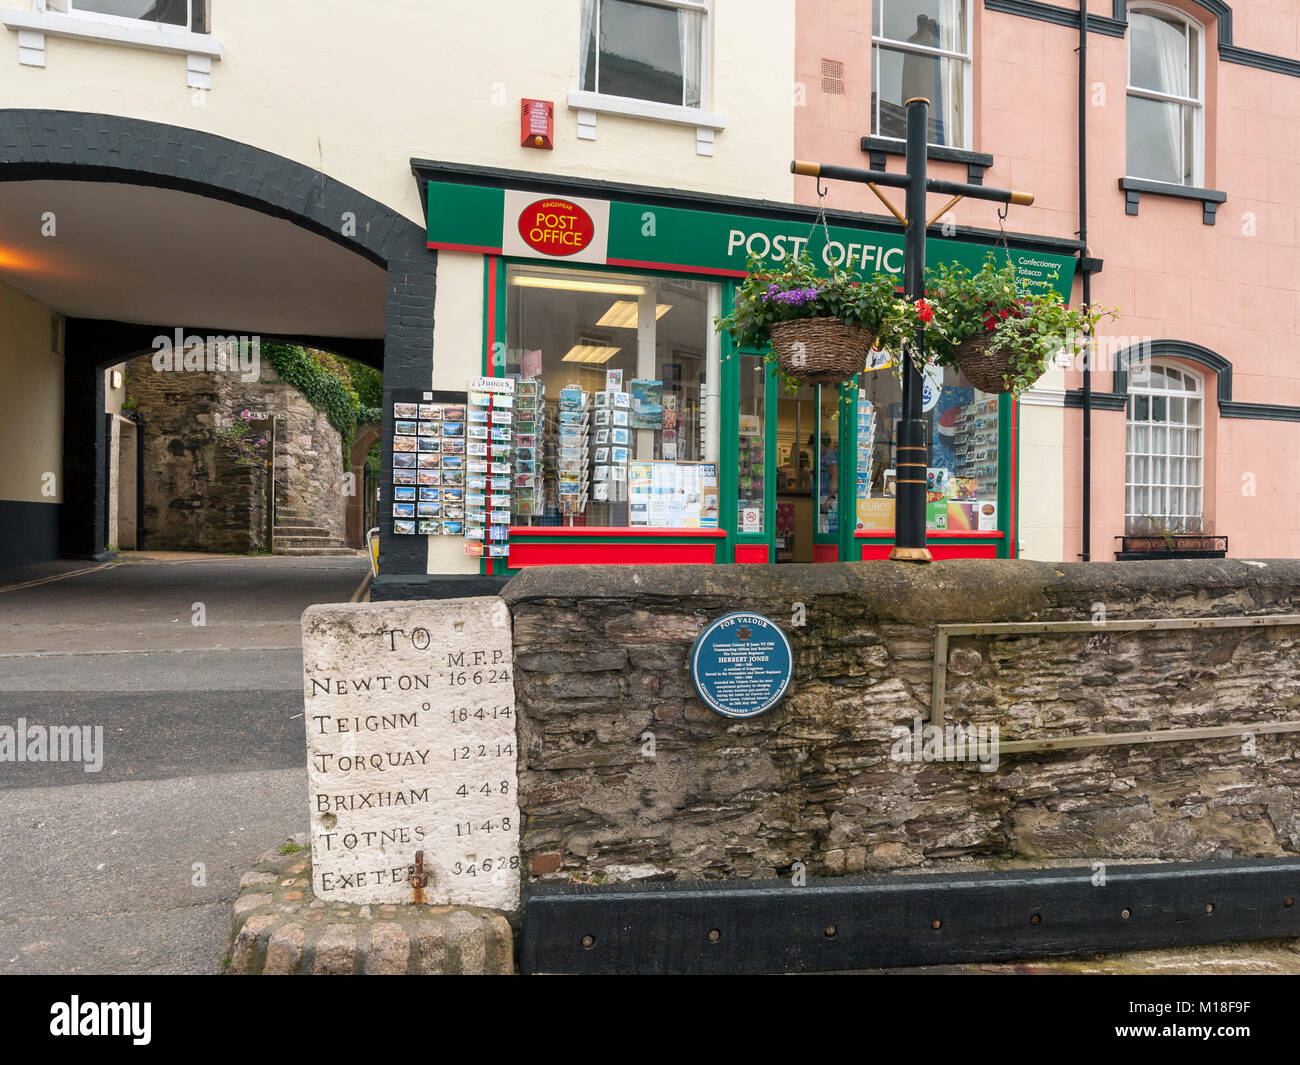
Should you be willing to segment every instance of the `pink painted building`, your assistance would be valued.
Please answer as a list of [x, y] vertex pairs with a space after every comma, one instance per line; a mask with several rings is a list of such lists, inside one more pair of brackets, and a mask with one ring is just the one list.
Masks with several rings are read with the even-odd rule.
[[[1078, 260], [1072, 298], [1119, 309], [1119, 320], [1105, 323], [1087, 374], [1081, 364], [1052, 372], [1018, 403], [1019, 545], [1022, 556], [1052, 560], [1115, 559], [1123, 535], [1197, 533], [1225, 537], [1230, 558], [1300, 556], [1300, 360], [1296, 356], [1300, 285], [1296, 208], [1300, 205], [1300, 0], [1263, 0], [1231, 7], [1220, 0], [1087, 0], [1086, 68], [1080, 72], [1079, 6], [1022, 0], [797, 0], [795, 156], [824, 163], [901, 170], [902, 102], [915, 94], [931, 98], [931, 176], [1032, 191], [1034, 207], [1012, 207], [1005, 224], [1013, 247], [1069, 246]], [[992, 243], [1000, 230], [995, 205], [964, 200], [940, 221], [966, 240], [984, 230]], [[825, 184], [827, 209], [881, 215], [885, 209], [865, 185]], [[797, 202], [817, 203], [816, 182], [794, 178]], [[1173, 542], [1195, 551], [1225, 547], [1202, 540]]]

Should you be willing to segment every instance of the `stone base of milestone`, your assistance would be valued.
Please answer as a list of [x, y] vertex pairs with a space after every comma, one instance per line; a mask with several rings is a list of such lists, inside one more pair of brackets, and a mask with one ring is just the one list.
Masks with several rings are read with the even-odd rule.
[[314, 898], [312, 888], [311, 853], [305, 832], [263, 855], [243, 877], [235, 904], [231, 943], [227, 971], [234, 974], [400, 975], [407, 974], [497, 975], [514, 973], [512, 928], [503, 913], [461, 906], [328, 903]]

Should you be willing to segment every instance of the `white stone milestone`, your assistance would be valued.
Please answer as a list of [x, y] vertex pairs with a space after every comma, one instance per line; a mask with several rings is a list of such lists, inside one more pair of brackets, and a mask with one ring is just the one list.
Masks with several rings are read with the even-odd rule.
[[312, 606], [302, 616], [314, 891], [320, 900], [362, 903], [408, 903], [414, 901], [412, 875], [418, 850], [423, 852], [425, 902], [513, 910], [518, 906], [520, 881], [519, 814], [516, 792], [516, 735], [510, 615], [503, 601], [487, 597], [436, 601]]

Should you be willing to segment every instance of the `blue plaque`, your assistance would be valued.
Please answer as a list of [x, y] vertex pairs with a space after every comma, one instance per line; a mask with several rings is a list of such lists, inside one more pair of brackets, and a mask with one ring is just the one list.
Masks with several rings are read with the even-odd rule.
[[784, 631], [769, 619], [756, 613], [735, 612], [716, 619], [705, 628], [694, 645], [690, 659], [692, 681], [702, 701], [720, 715], [737, 719], [753, 718], [766, 712], [783, 698], [789, 687], [793, 671], [792, 649]]

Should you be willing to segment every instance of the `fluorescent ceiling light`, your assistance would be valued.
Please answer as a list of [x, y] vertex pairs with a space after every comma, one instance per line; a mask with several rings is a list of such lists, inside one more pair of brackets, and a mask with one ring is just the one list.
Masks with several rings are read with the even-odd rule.
[[519, 275], [511, 278], [510, 284], [519, 287], [525, 287], [634, 296], [641, 296], [645, 291], [643, 286], [600, 281], [591, 281], [575, 278], [540, 275]]
[[[638, 324], [638, 303], [630, 300], [620, 300], [613, 303], [609, 309], [596, 324], [603, 327], [618, 328], [636, 328]], [[672, 305], [666, 304], [656, 304], [656, 320], [672, 309]]]
[[576, 344], [563, 356], [562, 361], [602, 364], [608, 361], [621, 350], [621, 348], [591, 344]]

